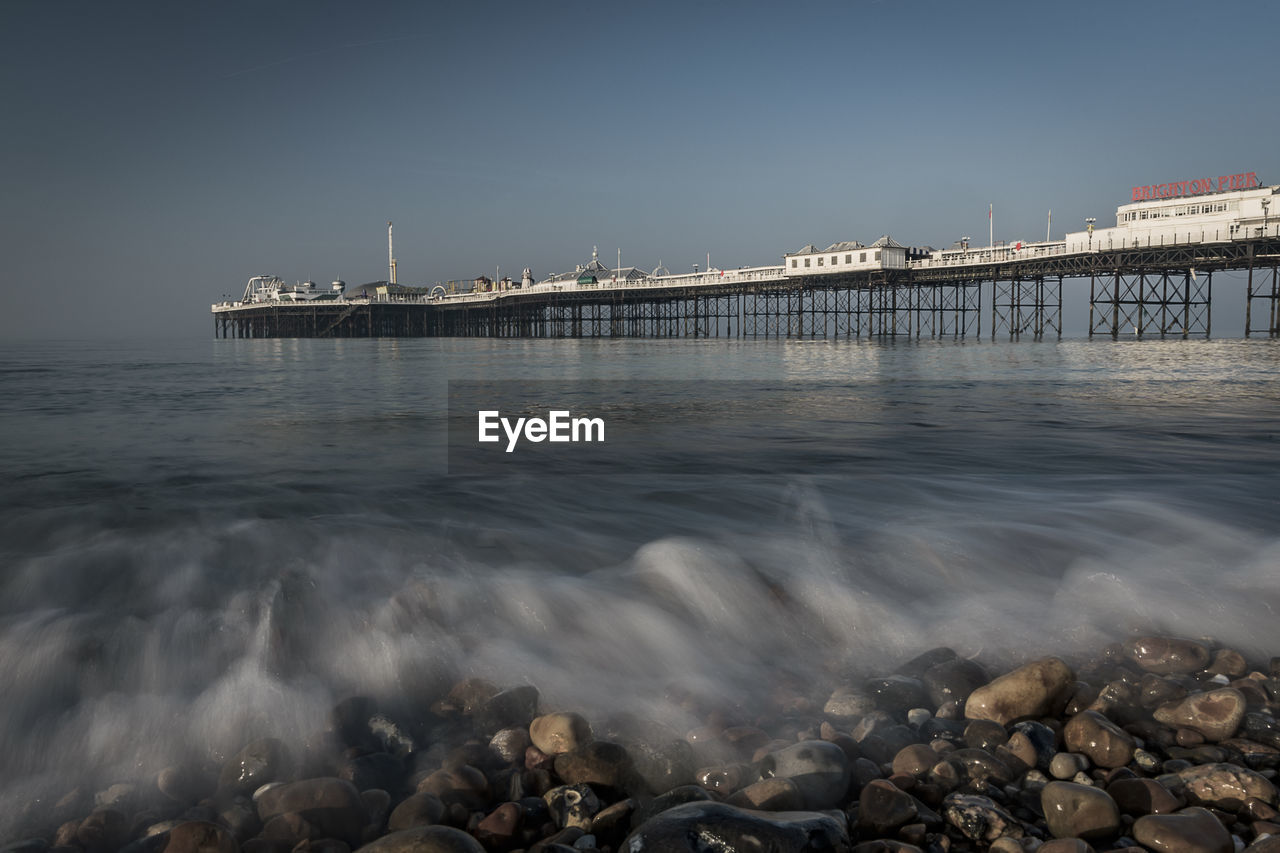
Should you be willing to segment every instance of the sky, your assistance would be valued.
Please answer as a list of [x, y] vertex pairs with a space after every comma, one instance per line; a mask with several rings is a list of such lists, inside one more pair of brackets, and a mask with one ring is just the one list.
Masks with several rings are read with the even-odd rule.
[[[613, 2], [170, 2], [0, 0], [0, 224], [1, 339], [213, 334], [209, 304], [240, 292], [253, 274], [354, 285], [387, 278], [386, 221], [394, 220], [399, 282], [412, 285], [532, 270], [538, 279], [587, 261], [597, 246], [603, 263], [673, 270], [771, 264], [804, 245], [892, 236], [902, 243], [943, 247], [966, 235], [985, 243], [991, 204], [996, 240], [1042, 240], [1050, 209], [1056, 239], [1091, 216], [1108, 223], [1133, 186], [1253, 170], [1264, 183], [1280, 183], [1280, 79], [1275, 64], [1280, 5], [1268, 0], [1034, 3], [975, 3], [896, 0], [811, 3]], [[1221, 306], [1215, 289], [1215, 331], [1244, 307]]]

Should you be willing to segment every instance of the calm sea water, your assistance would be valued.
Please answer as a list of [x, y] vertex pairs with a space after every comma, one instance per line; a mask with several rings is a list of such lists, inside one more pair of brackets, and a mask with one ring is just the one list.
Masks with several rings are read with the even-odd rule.
[[[394, 707], [430, 702], [462, 675], [538, 685], [545, 705], [601, 712], [623, 707], [684, 723], [669, 697], [673, 684], [743, 702], [780, 672], [803, 679], [839, 667], [874, 674], [933, 644], [992, 659], [1089, 649], [1139, 628], [1218, 637], [1259, 656], [1280, 653], [1275, 609], [1280, 603], [1280, 344], [1262, 341], [983, 343], [383, 340], [0, 345], [0, 504], [0, 764], [7, 798], [143, 776], [176, 759], [213, 760], [255, 736], [317, 730], [334, 699], [365, 692]], [[585, 474], [535, 456], [507, 469], [475, 467], [448, 442], [448, 408], [483, 402], [490, 385], [495, 403], [519, 390], [548, 406], [566, 405], [604, 416], [611, 434]]]

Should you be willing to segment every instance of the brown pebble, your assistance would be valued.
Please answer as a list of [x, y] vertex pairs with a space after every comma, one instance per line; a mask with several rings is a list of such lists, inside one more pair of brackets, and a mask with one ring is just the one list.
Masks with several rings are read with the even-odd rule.
[[1122, 812], [1137, 816], [1173, 813], [1186, 805], [1185, 800], [1154, 780], [1145, 778], [1132, 778], [1113, 781], [1106, 789]]
[[445, 813], [445, 805], [436, 795], [426, 792], [419, 792], [408, 797], [391, 812], [387, 826], [388, 830], [394, 832], [418, 826], [426, 826], [440, 823]]
[[1180, 746], [1187, 747], [1191, 747], [1203, 744], [1205, 741], [1204, 736], [1194, 730], [1186, 728], [1179, 728], [1175, 730], [1175, 742]]
[[1200, 693], [1191, 694], [1181, 701], [1160, 706], [1152, 713], [1155, 720], [1170, 726], [1188, 728], [1197, 732], [1210, 742], [1216, 742], [1231, 737], [1239, 726], [1246, 711], [1246, 699], [1238, 689], [1228, 687]]
[[1134, 838], [1144, 846], [1159, 853], [1233, 853], [1234, 847], [1230, 833], [1206, 808], [1191, 807], [1174, 814], [1145, 816], [1136, 821], [1133, 828]]
[[794, 782], [788, 778], [773, 777], [752, 783], [732, 794], [725, 802], [732, 805], [744, 808], [773, 811], [796, 811], [805, 808], [804, 798]]
[[1255, 797], [1249, 797], [1244, 803], [1241, 813], [1255, 821], [1280, 821], [1280, 811], [1262, 800]]
[[510, 845], [520, 831], [523, 811], [518, 803], [508, 802], [500, 805], [478, 822], [473, 833], [477, 839], [488, 847], [504, 847]]
[[1051, 657], [1031, 662], [995, 679], [973, 691], [965, 702], [964, 716], [972, 720], [990, 720], [1003, 726], [1018, 719], [1040, 717], [1056, 713], [1065, 703], [1074, 684], [1074, 676], [1070, 668], [1059, 658]]
[[1041, 804], [1049, 830], [1056, 838], [1073, 838], [1094, 839], [1114, 836], [1121, 826], [1120, 815], [1116, 803], [1106, 792], [1095, 787], [1060, 781], [1055, 781], [1046, 785], [1041, 792]]
[[1206, 672], [1213, 674], [1220, 674], [1232, 679], [1244, 676], [1248, 671], [1247, 663], [1242, 655], [1237, 650], [1223, 648], [1215, 653], [1211, 662], [1206, 668]]
[[1083, 839], [1079, 838], [1056, 838], [1047, 841], [1037, 848], [1037, 853], [1094, 853], [1094, 848]]
[[1132, 758], [1136, 744], [1134, 738], [1102, 714], [1095, 711], [1085, 711], [1071, 718], [1064, 727], [1063, 736], [1068, 751], [1084, 755], [1095, 765], [1105, 768], [1113, 768], [1125, 766]]
[[530, 723], [529, 732], [533, 745], [548, 755], [553, 755], [568, 752], [589, 741], [592, 736], [591, 727], [583, 716], [575, 712], [558, 712], [537, 717]]
[[921, 744], [911, 744], [900, 750], [895, 756], [892, 763], [892, 769], [895, 775], [908, 775], [918, 777], [926, 776], [930, 769], [938, 760], [938, 754], [929, 746]]
[[1210, 653], [1208, 648], [1202, 644], [1194, 641], [1176, 638], [1147, 636], [1138, 638], [1123, 644], [1123, 651], [1130, 659], [1144, 670], [1158, 674], [1194, 673], [1204, 668], [1210, 662]]

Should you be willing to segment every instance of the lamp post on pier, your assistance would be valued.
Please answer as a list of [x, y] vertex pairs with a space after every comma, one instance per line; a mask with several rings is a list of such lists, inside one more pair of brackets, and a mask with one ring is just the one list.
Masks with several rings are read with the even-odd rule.
[[1096, 220], [1095, 216], [1086, 218], [1088, 235], [1089, 235], [1089, 248], [1091, 251], [1092, 243], [1092, 236]]

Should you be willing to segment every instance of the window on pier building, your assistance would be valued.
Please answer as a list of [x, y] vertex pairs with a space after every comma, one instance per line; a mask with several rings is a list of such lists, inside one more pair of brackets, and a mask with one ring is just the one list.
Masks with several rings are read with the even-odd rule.
[[835, 266], [838, 262], [838, 258], [836, 255], [832, 255], [834, 256], [831, 256], [831, 264]]
[[804, 264], [805, 268], [810, 267], [810, 258], [805, 258], [804, 260]]
[[793, 268], [797, 268], [798, 264], [798, 263], [797, 259], [792, 258], [794, 259], [791, 259], [791, 267]]
[[860, 253], [860, 262], [865, 262], [866, 260], [866, 254], [867, 253], [864, 252]]
[[873, 260], [878, 262], [881, 258], [881, 252], [879, 251], [875, 251]]
[[817, 265], [822, 266], [824, 263], [824, 258], [820, 257], [817, 260]]
[[845, 263], [847, 264], [851, 263], [852, 254], [846, 254], [845, 259]]

